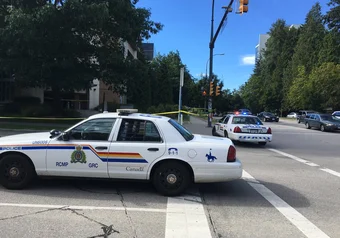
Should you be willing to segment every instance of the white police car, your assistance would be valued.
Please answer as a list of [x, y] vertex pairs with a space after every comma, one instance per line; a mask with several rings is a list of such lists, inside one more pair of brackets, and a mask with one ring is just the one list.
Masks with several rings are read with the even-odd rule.
[[252, 115], [232, 114], [228, 114], [220, 119], [219, 122], [214, 125], [212, 131], [213, 136], [221, 136], [229, 138], [233, 141], [246, 142], [255, 142], [261, 145], [266, 145], [266, 143], [272, 141], [272, 132], [270, 127], [264, 125], [258, 117]]
[[242, 176], [242, 164], [236, 157], [236, 150], [232, 143], [229, 139], [193, 134], [174, 120], [167, 117], [136, 113], [138, 110], [127, 109], [112, 113], [103, 113], [91, 116], [75, 125], [64, 132], [54, 130], [50, 132], [13, 135], [0, 138], [0, 184], [9, 189], [21, 189], [27, 186], [35, 175], [44, 176], [88, 177], [99, 178], [151, 180], [157, 191], [165, 195], [172, 196], [179, 195], [193, 182], [199, 183], [228, 181], [238, 179]]

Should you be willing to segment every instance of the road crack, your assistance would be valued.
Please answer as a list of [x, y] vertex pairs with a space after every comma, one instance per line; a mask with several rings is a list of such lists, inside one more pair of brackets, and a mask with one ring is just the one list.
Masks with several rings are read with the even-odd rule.
[[127, 207], [125, 203], [123, 195], [119, 189], [116, 189], [117, 193], [120, 197], [120, 198], [122, 205], [124, 208], [125, 213], [130, 225], [132, 229], [134, 234], [133, 238], [137, 238], [137, 232], [132, 220], [132, 219], [128, 212]]
[[3, 221], [13, 219], [29, 216], [38, 214], [47, 212], [51, 211], [60, 210], [64, 210], [62, 209], [67, 208], [67, 206], [63, 206], [65, 207], [55, 208], [53, 208], [44, 210], [31, 213], [19, 215], [14, 216], [5, 218], [1, 218], [0, 221]]
[[84, 218], [101, 226], [102, 231], [103, 229], [104, 234], [101, 234], [89, 237], [90, 238], [95, 238], [102, 237], [107, 238], [111, 235], [115, 233], [120, 233], [119, 231], [114, 229], [113, 226], [113, 225], [108, 226], [92, 218], [81, 213], [80, 213], [75, 209], [74, 209], [67, 208], [62, 210], [66, 211], [70, 211], [74, 214], [76, 215]]

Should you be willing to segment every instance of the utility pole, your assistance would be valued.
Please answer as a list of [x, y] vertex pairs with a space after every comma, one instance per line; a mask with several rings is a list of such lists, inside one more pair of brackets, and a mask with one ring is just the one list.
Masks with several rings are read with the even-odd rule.
[[178, 117], [178, 121], [182, 126], [183, 122], [183, 119], [181, 111], [182, 109], [182, 88], [184, 84], [184, 68], [183, 66], [180, 70], [180, 78], [179, 95], [179, 104], [178, 111], [179, 109]]
[[[235, 0], [230, 0], [230, 1], [229, 5], [224, 9], [226, 9], [224, 14], [215, 34], [214, 33], [214, 10], [215, 0], [212, 0], [212, 8], [211, 27], [211, 33], [209, 46], [210, 50], [210, 56], [209, 75], [209, 85], [211, 81], [212, 83], [213, 81], [213, 53], [215, 42], [225, 21], [227, 17], [228, 13], [232, 11], [231, 7], [234, 1]], [[209, 89], [208, 109], [209, 113], [208, 114], [208, 127], [212, 127], [212, 97], [213, 93]]]

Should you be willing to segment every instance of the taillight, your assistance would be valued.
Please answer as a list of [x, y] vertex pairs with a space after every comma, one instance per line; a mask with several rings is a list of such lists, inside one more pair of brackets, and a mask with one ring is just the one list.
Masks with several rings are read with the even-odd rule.
[[230, 145], [228, 151], [227, 158], [227, 162], [235, 162], [236, 158], [236, 150], [234, 146]]
[[233, 132], [236, 133], [241, 133], [242, 132], [241, 128], [237, 126], [237, 127], [234, 128]]
[[268, 134], [272, 134], [271, 128], [268, 128], [267, 133]]

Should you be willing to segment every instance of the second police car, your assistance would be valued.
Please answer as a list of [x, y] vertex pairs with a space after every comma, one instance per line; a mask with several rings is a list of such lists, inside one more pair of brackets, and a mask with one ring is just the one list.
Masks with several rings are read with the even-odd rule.
[[135, 110], [122, 110], [117, 113], [103, 113], [92, 116], [82, 121], [63, 132], [53, 130], [49, 132], [13, 135], [0, 138], [0, 184], [9, 189], [21, 189], [27, 187], [34, 176], [56, 176], [122, 179], [150, 180], [158, 191], [164, 195], [171, 196], [180, 195], [193, 182], [200, 183], [230, 181], [241, 178], [242, 174], [242, 164], [236, 157], [236, 150], [233, 144], [229, 139], [193, 134], [174, 120], [167, 117], [144, 114], [139, 113]]
[[272, 131], [270, 127], [264, 125], [261, 121], [257, 116], [242, 114], [227, 114], [219, 120], [219, 122], [214, 125], [212, 131], [213, 136], [219, 136], [226, 137], [230, 139], [235, 142], [253, 142], [257, 143], [261, 145], [266, 145], [266, 143], [272, 141]]

